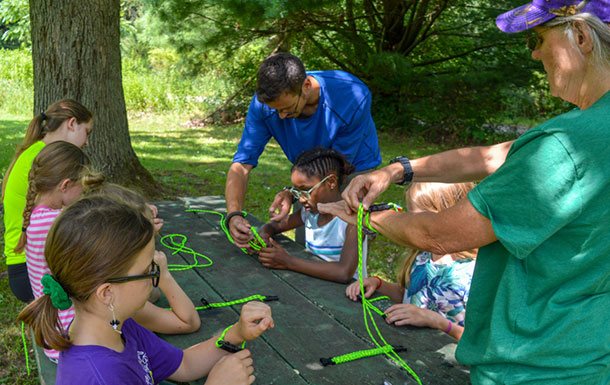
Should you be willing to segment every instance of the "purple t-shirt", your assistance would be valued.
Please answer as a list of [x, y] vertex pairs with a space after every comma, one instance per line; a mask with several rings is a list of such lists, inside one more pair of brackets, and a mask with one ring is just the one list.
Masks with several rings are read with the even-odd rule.
[[122, 329], [125, 347], [121, 353], [105, 347], [94, 345], [74, 345], [67, 350], [60, 353], [57, 374], [56, 384], [100, 385], [121, 384], [141, 384], [152, 385], [163, 381], [173, 374], [180, 366], [183, 356], [183, 351], [171, 345], [158, 337], [150, 331], [137, 324], [132, 318], [125, 320]]

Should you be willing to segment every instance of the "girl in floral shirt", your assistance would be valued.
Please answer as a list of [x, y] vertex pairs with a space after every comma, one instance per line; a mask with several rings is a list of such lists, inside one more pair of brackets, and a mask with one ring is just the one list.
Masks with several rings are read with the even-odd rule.
[[[383, 295], [387, 295], [396, 304], [385, 310], [387, 323], [398, 325], [411, 325], [439, 329], [459, 340], [463, 332], [465, 313], [477, 250], [471, 250], [453, 254], [439, 255], [419, 250], [411, 250], [402, 265], [397, 278], [397, 283], [387, 282], [376, 276], [365, 278], [363, 282], [365, 297], [369, 297], [376, 291]], [[471, 183], [452, 184], [432, 183], [413, 183], [406, 193], [407, 209], [412, 212], [437, 212], [452, 206], [467, 195], [475, 186]], [[353, 282], [346, 290], [346, 295], [355, 301], [360, 293], [360, 282]]]

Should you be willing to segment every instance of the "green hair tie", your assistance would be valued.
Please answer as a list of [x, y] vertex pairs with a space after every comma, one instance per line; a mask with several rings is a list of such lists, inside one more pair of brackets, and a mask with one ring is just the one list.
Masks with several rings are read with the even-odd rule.
[[60, 310], [67, 310], [72, 306], [72, 302], [64, 289], [56, 280], [51, 274], [45, 274], [42, 279], [41, 282], [43, 286], [43, 294], [50, 295], [52, 303], [54, 307]]

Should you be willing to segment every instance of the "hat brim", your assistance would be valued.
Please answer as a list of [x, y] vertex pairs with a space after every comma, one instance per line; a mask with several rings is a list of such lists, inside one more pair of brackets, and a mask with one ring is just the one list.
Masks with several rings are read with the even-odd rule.
[[529, 3], [498, 16], [496, 20], [496, 24], [501, 31], [508, 33], [515, 33], [525, 31], [543, 23], [557, 16], [556, 15], [551, 14], [546, 10], [540, 9], [532, 3]]

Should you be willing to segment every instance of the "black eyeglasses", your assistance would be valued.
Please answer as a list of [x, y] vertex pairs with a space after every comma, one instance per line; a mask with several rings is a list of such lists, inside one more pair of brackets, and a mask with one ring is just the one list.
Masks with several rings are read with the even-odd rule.
[[277, 110], [275, 111], [279, 114], [286, 114], [286, 116], [292, 115], [296, 113], [298, 109], [298, 107], [302, 93], [303, 85], [302, 85], [300, 89], [297, 101], [295, 105], [294, 104], [295, 108], [293, 111], [287, 112]]
[[540, 42], [539, 35], [533, 32], [527, 36], [526, 37], [526, 47], [531, 51], [533, 51], [537, 49]]
[[158, 287], [159, 280], [160, 276], [160, 268], [158, 264], [152, 261], [151, 266], [151, 272], [146, 274], [130, 276], [120, 277], [108, 279], [106, 282], [109, 283], [122, 283], [136, 280], [140, 280], [144, 279], [151, 278], [152, 280], [153, 287]]

